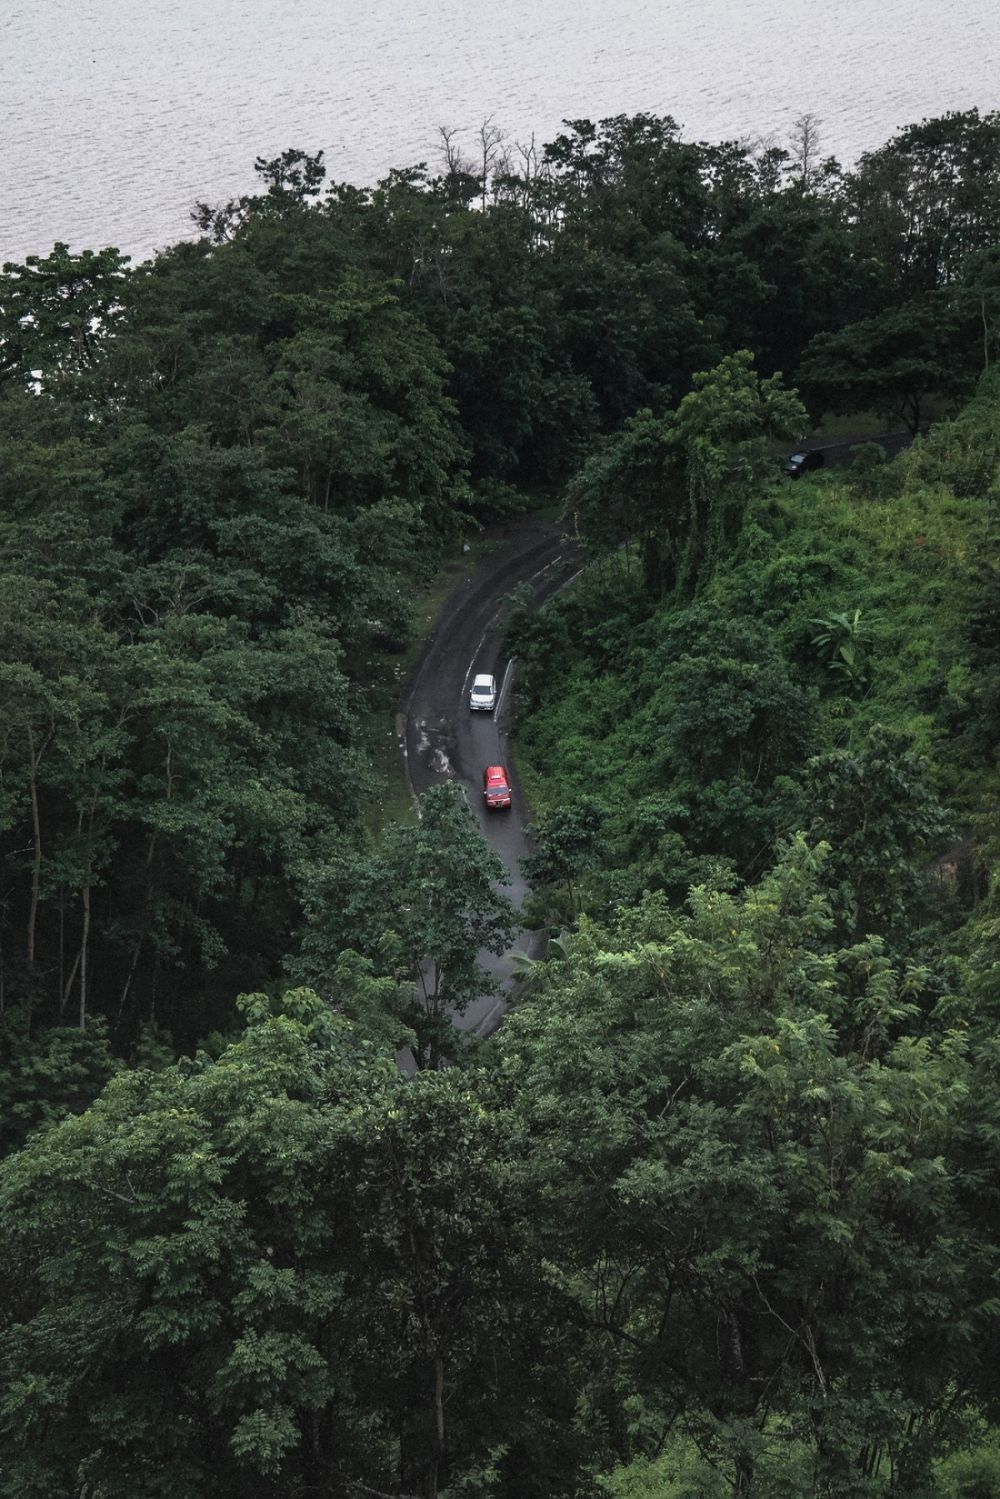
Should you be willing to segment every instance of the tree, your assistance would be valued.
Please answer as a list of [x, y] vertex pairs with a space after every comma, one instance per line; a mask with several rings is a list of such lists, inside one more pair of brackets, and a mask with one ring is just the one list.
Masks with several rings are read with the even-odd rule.
[[812, 112], [807, 111], [797, 117], [793, 124], [793, 132], [790, 142], [792, 154], [792, 165], [789, 170], [793, 173], [802, 187], [807, 190], [813, 187], [819, 171], [819, 153], [822, 121]]
[[874, 256], [890, 268], [898, 295], [909, 298], [955, 281], [965, 257], [996, 242], [1000, 224], [1000, 201], [996, 186], [1000, 155], [1000, 113], [982, 114], [976, 109], [950, 113], [906, 127], [879, 150], [865, 154], [845, 184], [848, 211], [854, 223], [854, 237], [861, 258]]
[[129, 257], [110, 247], [96, 252], [89, 249], [74, 255], [65, 244], [57, 243], [48, 256], [29, 256], [23, 264], [5, 263], [0, 278], [0, 387], [9, 381], [32, 389], [39, 381], [44, 388], [51, 388], [91, 369], [105, 348], [121, 316]]
[[457, 1070], [408, 1080], [312, 994], [299, 990], [274, 1003], [258, 995], [241, 1001], [247, 1030], [214, 1061], [203, 1054], [157, 1072], [118, 1076], [89, 1111], [39, 1136], [0, 1170], [3, 1302], [0, 1317], [0, 1425], [5, 1455], [0, 1492], [6, 1497], [76, 1494], [82, 1478], [109, 1498], [213, 1491], [226, 1499], [274, 1499], [291, 1491], [415, 1493], [427, 1499], [503, 1464], [512, 1470], [511, 1489], [537, 1498], [574, 1493], [584, 1447], [572, 1436], [572, 1393], [560, 1366], [579, 1341], [559, 1325], [560, 1295], [547, 1286], [513, 1188], [507, 1123]]
[[420, 820], [413, 826], [394, 824], [386, 830], [381, 847], [369, 856], [317, 868], [309, 879], [305, 904], [310, 921], [294, 971], [323, 990], [344, 949], [356, 949], [374, 958], [378, 971], [408, 985], [409, 997], [399, 1018], [416, 1036], [415, 1057], [419, 1067], [438, 1068], [461, 1042], [452, 1017], [463, 1014], [472, 1000], [489, 991], [493, 981], [478, 960], [482, 951], [499, 954], [509, 945], [515, 928], [515, 911], [499, 891], [510, 877], [480, 834], [460, 788], [448, 782], [425, 793], [420, 800]]
[[979, 1235], [976, 1206], [967, 1200], [963, 1138], [973, 1098], [967, 1043], [960, 1031], [924, 1034], [916, 1016], [921, 974], [889, 961], [877, 942], [838, 948], [822, 889], [823, 852], [795, 839], [775, 873], [741, 895], [695, 889], [683, 915], [656, 896], [621, 914], [610, 932], [587, 921], [498, 1035], [507, 1074], [525, 1083], [512, 1102], [522, 1133], [522, 1178], [548, 1252], [565, 1271], [580, 1314], [596, 1342], [585, 1399], [614, 1437], [618, 1461], [653, 1454], [684, 1433], [740, 1493], [784, 1493], [788, 1473], [804, 1463], [802, 1491], [835, 1494], [875, 1492], [870, 1478], [883, 1451], [916, 1493], [954, 1420], [953, 1392], [977, 1387], [979, 1323], [994, 1255]]
[[8, 1009], [0, 1019], [0, 1158], [20, 1148], [35, 1130], [88, 1107], [118, 1068], [110, 1048], [106, 1027], [98, 1019], [82, 1033], [78, 1027], [53, 1027], [31, 1030], [30, 1013], [22, 1009]]
[[693, 389], [683, 400], [671, 422], [669, 442], [683, 460], [688, 515], [680, 572], [693, 590], [703, 583], [737, 539], [748, 501], [774, 472], [773, 442], [802, 430], [806, 414], [796, 394], [784, 388], [779, 374], [763, 381], [753, 370], [753, 355], [745, 350], [724, 359], [714, 370], [695, 376]]
[[801, 431], [806, 415], [795, 394], [783, 388], [779, 375], [762, 381], [752, 369], [753, 355], [744, 350], [723, 360], [715, 369], [694, 376], [694, 388], [670, 416], [657, 420], [650, 411], [641, 411], [585, 465], [568, 488], [568, 503], [587, 539], [602, 550], [621, 540], [639, 539], [646, 588], [655, 596], [678, 586], [690, 594], [706, 581], [717, 563], [736, 543], [747, 504], [777, 470], [771, 447], [774, 440]]
[[886, 301], [886, 270], [876, 262], [859, 258], [835, 196], [818, 186], [808, 192], [795, 180], [747, 205], [748, 211], [719, 244], [708, 247], [701, 255], [705, 285], [705, 314], [724, 317], [728, 346], [753, 349], [760, 372], [795, 371], [811, 338], [882, 310]]
[[644, 409], [626, 421], [622, 431], [605, 443], [583, 466], [567, 486], [567, 514], [591, 551], [598, 554], [610, 552], [623, 543], [639, 542], [645, 589], [654, 595], [672, 586], [676, 578], [678, 538], [684, 519], [675, 495], [678, 481], [666, 443], [668, 424]]
[[533, 888], [564, 886], [571, 920], [577, 915], [578, 905], [575, 882], [597, 864], [601, 846], [604, 810], [590, 798], [583, 796], [569, 806], [552, 808], [526, 830], [534, 845], [534, 851], [521, 861], [525, 877]]
[[321, 149], [315, 155], [290, 147], [273, 160], [258, 156], [254, 164], [255, 171], [267, 188], [264, 195], [247, 195], [218, 206], [198, 201], [191, 213], [191, 219], [202, 234], [207, 236], [214, 245], [225, 243], [249, 220], [255, 217], [287, 214], [308, 206], [308, 200], [317, 197], [327, 174]]
[[799, 374], [812, 406], [817, 410], [851, 412], [872, 409], [888, 419], [902, 418], [912, 435], [920, 430], [923, 401], [930, 395], [952, 395], [968, 381], [968, 361], [960, 360], [955, 345], [955, 320], [947, 304], [939, 298], [929, 297], [920, 302], [911, 302], [849, 326], [836, 333], [820, 333], [812, 340], [802, 359]]
[[983, 372], [987, 371], [996, 360], [1000, 343], [1000, 250], [992, 247], [970, 254], [963, 262], [960, 275], [952, 285], [951, 292], [956, 310], [973, 326], [981, 351]]
[[[60, 1018], [77, 979], [79, 1025], [85, 1028], [88, 1006], [91, 894], [109, 858], [108, 829], [118, 813], [121, 725], [115, 722], [116, 642], [100, 621], [92, 619], [86, 592], [78, 586], [61, 591], [29, 575], [0, 576], [0, 635], [4, 659], [0, 671], [0, 759], [6, 790], [0, 802], [0, 824], [11, 839], [4, 862], [5, 872], [18, 894], [3, 913], [5, 926], [14, 912], [23, 925], [23, 963], [8, 971], [10, 943], [0, 961], [9, 1000], [30, 1006], [57, 987]], [[80, 900], [80, 918], [68, 926], [79, 933], [79, 949], [71, 968], [64, 963], [64, 896], [69, 890]], [[58, 966], [55, 951], [58, 922]]]
[[318, 506], [353, 514], [362, 507], [389, 499], [405, 499], [432, 528], [447, 532], [464, 492], [458, 479], [466, 455], [454, 421], [454, 408], [444, 392], [444, 363], [433, 338], [387, 285], [344, 280], [333, 292], [286, 298], [284, 310], [298, 330], [271, 350], [272, 373], [267, 398], [259, 418], [259, 440], [277, 469], [291, 467], [301, 474], [303, 492]]
[[656, 731], [654, 763], [674, 805], [671, 822], [697, 852], [728, 856], [742, 866], [770, 843], [780, 811], [775, 799], [775, 780], [797, 767], [814, 742], [814, 707], [805, 689], [794, 679], [773, 635], [758, 626], [720, 618], [707, 600], [677, 615], [665, 631], [658, 657], [658, 682], [651, 705]]
[[833, 885], [833, 903], [847, 940], [861, 939], [873, 933], [900, 938], [923, 916], [928, 894], [923, 868], [948, 834], [947, 818], [932, 788], [927, 761], [915, 753], [910, 735], [879, 726], [870, 731], [859, 748], [830, 751], [808, 760], [802, 782], [800, 817], [812, 816], [811, 832], [831, 845], [829, 872]]

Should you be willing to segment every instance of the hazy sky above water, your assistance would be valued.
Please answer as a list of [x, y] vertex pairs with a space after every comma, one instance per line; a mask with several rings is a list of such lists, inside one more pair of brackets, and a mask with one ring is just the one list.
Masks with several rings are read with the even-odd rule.
[[491, 113], [518, 140], [551, 138], [563, 118], [645, 111], [673, 114], [690, 138], [786, 136], [794, 117], [808, 110], [821, 117], [823, 151], [849, 162], [905, 124], [952, 109], [1000, 107], [1000, 4], [995, 0], [839, 0], [823, 7], [810, 0], [512, 0], [501, 6], [466, 0], [145, 0], [0, 0], [0, 259], [18, 259], [65, 239], [76, 249], [114, 243], [138, 257], [186, 235], [193, 201], [223, 199], [251, 188], [255, 155], [274, 156], [288, 146], [325, 151], [331, 177], [369, 183], [394, 167], [434, 157], [437, 125], [474, 128]]

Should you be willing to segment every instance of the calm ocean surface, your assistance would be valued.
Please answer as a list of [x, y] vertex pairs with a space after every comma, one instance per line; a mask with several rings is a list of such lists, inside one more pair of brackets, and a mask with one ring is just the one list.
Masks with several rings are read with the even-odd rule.
[[823, 152], [849, 162], [906, 123], [951, 109], [1000, 107], [1000, 2], [984, 0], [734, 0], [438, 0], [130, 0], [0, 0], [0, 261], [46, 251], [60, 238], [76, 249], [115, 244], [138, 258], [185, 235], [194, 200], [216, 201], [251, 188], [255, 155], [275, 156], [287, 146], [325, 150], [331, 177], [371, 182], [391, 168], [434, 157], [437, 125], [475, 128], [491, 113], [516, 140], [549, 139], [563, 118], [643, 111], [673, 114], [691, 138], [786, 136], [793, 118], [807, 110], [820, 117]]

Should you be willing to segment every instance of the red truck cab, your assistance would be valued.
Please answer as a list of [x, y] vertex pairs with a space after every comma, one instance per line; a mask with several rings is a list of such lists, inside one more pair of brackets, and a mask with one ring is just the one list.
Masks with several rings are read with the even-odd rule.
[[511, 804], [511, 792], [509, 780], [505, 768], [501, 765], [492, 765], [485, 768], [483, 775], [483, 788], [485, 804], [488, 810], [510, 808]]

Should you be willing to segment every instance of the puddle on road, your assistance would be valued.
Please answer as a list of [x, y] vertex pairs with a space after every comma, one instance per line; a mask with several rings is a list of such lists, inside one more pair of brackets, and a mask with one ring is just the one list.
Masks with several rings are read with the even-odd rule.
[[451, 776], [455, 774], [450, 758], [447, 729], [446, 725], [432, 728], [424, 721], [417, 721], [416, 750], [421, 760], [430, 771], [438, 775]]

